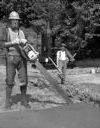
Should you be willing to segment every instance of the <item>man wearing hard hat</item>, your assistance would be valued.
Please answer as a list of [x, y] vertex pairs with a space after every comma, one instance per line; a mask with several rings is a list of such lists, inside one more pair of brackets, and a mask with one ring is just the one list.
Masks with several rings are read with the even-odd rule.
[[23, 31], [19, 28], [19, 24], [20, 18], [18, 13], [14, 11], [12, 11], [9, 16], [9, 22], [8, 26], [4, 29], [3, 28], [2, 35], [0, 35], [0, 37], [3, 39], [0, 39], [0, 47], [5, 47], [6, 51], [6, 86], [7, 84], [6, 89], [6, 94], [5, 107], [6, 109], [10, 109], [11, 107], [12, 102], [11, 99], [12, 89], [14, 85], [15, 81], [16, 70], [18, 71], [19, 83], [20, 83], [21, 99], [21, 104], [26, 107], [28, 108], [30, 107], [26, 99], [27, 83], [28, 85], [27, 74], [27, 62], [21, 55], [19, 50], [17, 46], [17, 44], [18, 46], [21, 42], [23, 45], [27, 43], [27, 39], [26, 39]]

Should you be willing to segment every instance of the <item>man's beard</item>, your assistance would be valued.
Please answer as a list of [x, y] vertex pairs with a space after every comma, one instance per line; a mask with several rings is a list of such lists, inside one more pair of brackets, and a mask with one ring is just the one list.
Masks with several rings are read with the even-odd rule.
[[15, 23], [11, 25], [11, 27], [14, 31], [15, 30], [19, 29], [19, 24], [17, 23]]

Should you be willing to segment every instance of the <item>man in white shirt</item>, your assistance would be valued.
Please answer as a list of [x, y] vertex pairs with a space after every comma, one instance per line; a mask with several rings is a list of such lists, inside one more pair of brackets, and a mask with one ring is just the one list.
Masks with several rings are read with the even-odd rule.
[[66, 46], [63, 42], [61, 45], [61, 49], [58, 51], [57, 52], [57, 58], [56, 62], [57, 60], [57, 65], [59, 69], [62, 73], [61, 85], [62, 84], [66, 83], [65, 82], [66, 72], [67, 65], [69, 61], [70, 59], [70, 61], [74, 61], [75, 60], [73, 56], [71, 54], [66, 48]]

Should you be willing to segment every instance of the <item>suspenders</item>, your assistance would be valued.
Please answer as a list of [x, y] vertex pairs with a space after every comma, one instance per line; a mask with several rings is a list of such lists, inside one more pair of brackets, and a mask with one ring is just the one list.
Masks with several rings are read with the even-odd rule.
[[[59, 58], [61, 58], [61, 51], [59, 51]], [[68, 58], [66, 52], [65, 50], [65, 57]]]

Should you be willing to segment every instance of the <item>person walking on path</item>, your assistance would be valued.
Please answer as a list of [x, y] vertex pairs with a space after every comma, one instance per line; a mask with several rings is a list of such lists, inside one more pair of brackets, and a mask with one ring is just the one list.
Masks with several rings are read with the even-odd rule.
[[66, 47], [66, 46], [63, 42], [61, 45], [61, 49], [57, 51], [57, 57], [56, 58], [57, 66], [61, 72], [62, 73], [61, 84], [64, 84], [65, 83], [66, 75], [66, 71], [67, 65], [69, 61], [70, 59], [70, 61], [74, 61], [75, 60], [73, 56], [71, 54]]

